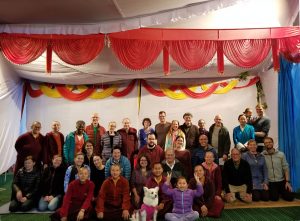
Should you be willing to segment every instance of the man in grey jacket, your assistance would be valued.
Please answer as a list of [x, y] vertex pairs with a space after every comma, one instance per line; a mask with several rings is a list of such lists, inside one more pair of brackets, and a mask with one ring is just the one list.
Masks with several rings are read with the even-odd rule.
[[292, 192], [292, 188], [290, 184], [289, 167], [284, 153], [273, 147], [274, 143], [271, 137], [264, 137], [264, 143], [266, 150], [263, 152], [268, 170], [269, 186], [270, 199], [273, 201], [277, 201], [280, 195], [284, 200], [289, 201], [294, 201], [294, 193]]

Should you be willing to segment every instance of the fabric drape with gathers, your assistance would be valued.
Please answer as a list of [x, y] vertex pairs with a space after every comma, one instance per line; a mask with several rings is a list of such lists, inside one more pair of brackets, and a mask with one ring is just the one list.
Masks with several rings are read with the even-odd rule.
[[288, 162], [290, 166], [290, 172], [291, 180], [294, 191], [299, 190], [300, 186], [300, 160], [299, 162], [300, 154], [300, 92], [299, 88], [300, 82], [300, 64], [292, 63], [288, 61], [281, 57], [280, 64], [280, 72], [278, 82], [278, 103], [279, 111], [278, 109], [279, 117], [278, 127], [279, 129], [278, 133], [279, 135], [279, 147], [285, 154]]
[[182, 68], [189, 71], [194, 70], [201, 69], [214, 59], [217, 54], [217, 64], [219, 73], [224, 73], [224, 56], [236, 66], [244, 68], [252, 68], [258, 65], [264, 61], [272, 51], [274, 67], [275, 71], [279, 70], [279, 61], [278, 57], [281, 53], [287, 60], [300, 62], [299, 50], [300, 46], [300, 27], [287, 27], [285, 28], [245, 29], [229, 30], [183, 30], [161, 29], [143, 29], [117, 33], [112, 33], [106, 36], [100, 34], [83, 36], [77, 35], [35, 35], [13, 34], [0, 33], [0, 45], [2, 52], [8, 60], [16, 64], [26, 64], [31, 62], [38, 58], [46, 49], [47, 53], [46, 69], [49, 74], [51, 72], [52, 56], [52, 52], [55, 52], [60, 59], [70, 65], [83, 65], [95, 59], [101, 52], [105, 44], [110, 47], [120, 62], [127, 68], [134, 71], [144, 70], [154, 63], [158, 57], [163, 51], [163, 70], [166, 75], [170, 74], [170, 57]]
[[16, 152], [14, 146], [16, 140], [20, 132], [20, 123], [22, 106], [23, 90], [22, 85], [22, 81], [16, 75], [9, 67], [6, 60], [1, 55], [0, 57], [0, 120], [1, 124], [0, 129], [0, 135], [1, 139], [0, 146], [0, 174], [8, 170], [11, 165], [16, 162]]
[[0, 43], [4, 56], [13, 63], [18, 64], [27, 64], [33, 61], [42, 55], [42, 54], [46, 49], [48, 44], [47, 40], [43, 39], [29, 38], [13, 36], [7, 36], [2, 38], [1, 39]]

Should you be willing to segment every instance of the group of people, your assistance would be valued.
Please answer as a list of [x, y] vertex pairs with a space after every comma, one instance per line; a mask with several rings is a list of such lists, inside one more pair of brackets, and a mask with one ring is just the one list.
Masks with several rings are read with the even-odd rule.
[[159, 187], [158, 217], [168, 220], [194, 220], [200, 216], [220, 217], [224, 206], [224, 202], [232, 202], [238, 199], [248, 203], [261, 200], [278, 200], [280, 195], [283, 199], [290, 201], [295, 198], [290, 184], [289, 169], [284, 153], [274, 148], [273, 139], [268, 134], [270, 127], [270, 120], [265, 116], [262, 106], [258, 105], [256, 109], [258, 117], [254, 118], [251, 111], [248, 107], [238, 118], [240, 125], [233, 129], [234, 147], [231, 147], [230, 133], [222, 122], [222, 116], [218, 114], [214, 119], [214, 124], [206, 131], [204, 119], [198, 120], [198, 127], [192, 123], [192, 113], [183, 114], [184, 123], [180, 125], [179, 121], [166, 122], [166, 111], [159, 112], [159, 123], [152, 129], [150, 118], [145, 118], [142, 123], [144, 127], [138, 131], [130, 126], [130, 121], [127, 117], [123, 119], [123, 128], [116, 131], [116, 122], [110, 122], [107, 131], [99, 123], [99, 117], [96, 113], [92, 115], [91, 124], [86, 126], [84, 121], [76, 121], [76, 130], [68, 134], [65, 139], [60, 130], [60, 124], [57, 120], [52, 123], [52, 131], [43, 136], [40, 132], [41, 128], [41, 122], [33, 122], [30, 131], [20, 136], [16, 142], [17, 158], [12, 189], [12, 200], [9, 208], [11, 212], [29, 210], [36, 206], [42, 211], [47, 209], [55, 212], [51, 216], [51, 220], [87, 220], [91, 217], [107, 220], [127, 220], [133, 212], [141, 208], [143, 201], [143, 187], [153, 188]]

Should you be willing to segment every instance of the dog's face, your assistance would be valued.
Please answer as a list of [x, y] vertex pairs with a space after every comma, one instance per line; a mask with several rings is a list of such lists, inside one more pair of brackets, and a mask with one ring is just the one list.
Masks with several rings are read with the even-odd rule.
[[151, 188], [144, 187], [144, 197], [150, 199], [154, 200], [154, 199], [158, 198], [158, 193], [159, 187]]

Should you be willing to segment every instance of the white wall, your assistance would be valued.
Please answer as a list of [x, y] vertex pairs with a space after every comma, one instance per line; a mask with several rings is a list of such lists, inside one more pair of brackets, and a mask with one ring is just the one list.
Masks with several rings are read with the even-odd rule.
[[278, 74], [276, 71], [275, 73], [273, 69], [269, 69], [271, 70], [264, 72], [260, 74], [261, 81], [262, 83], [265, 96], [265, 102], [267, 103], [268, 107], [266, 110], [266, 114], [271, 120], [271, 126], [269, 134], [274, 140], [275, 147], [276, 146], [278, 146]]

